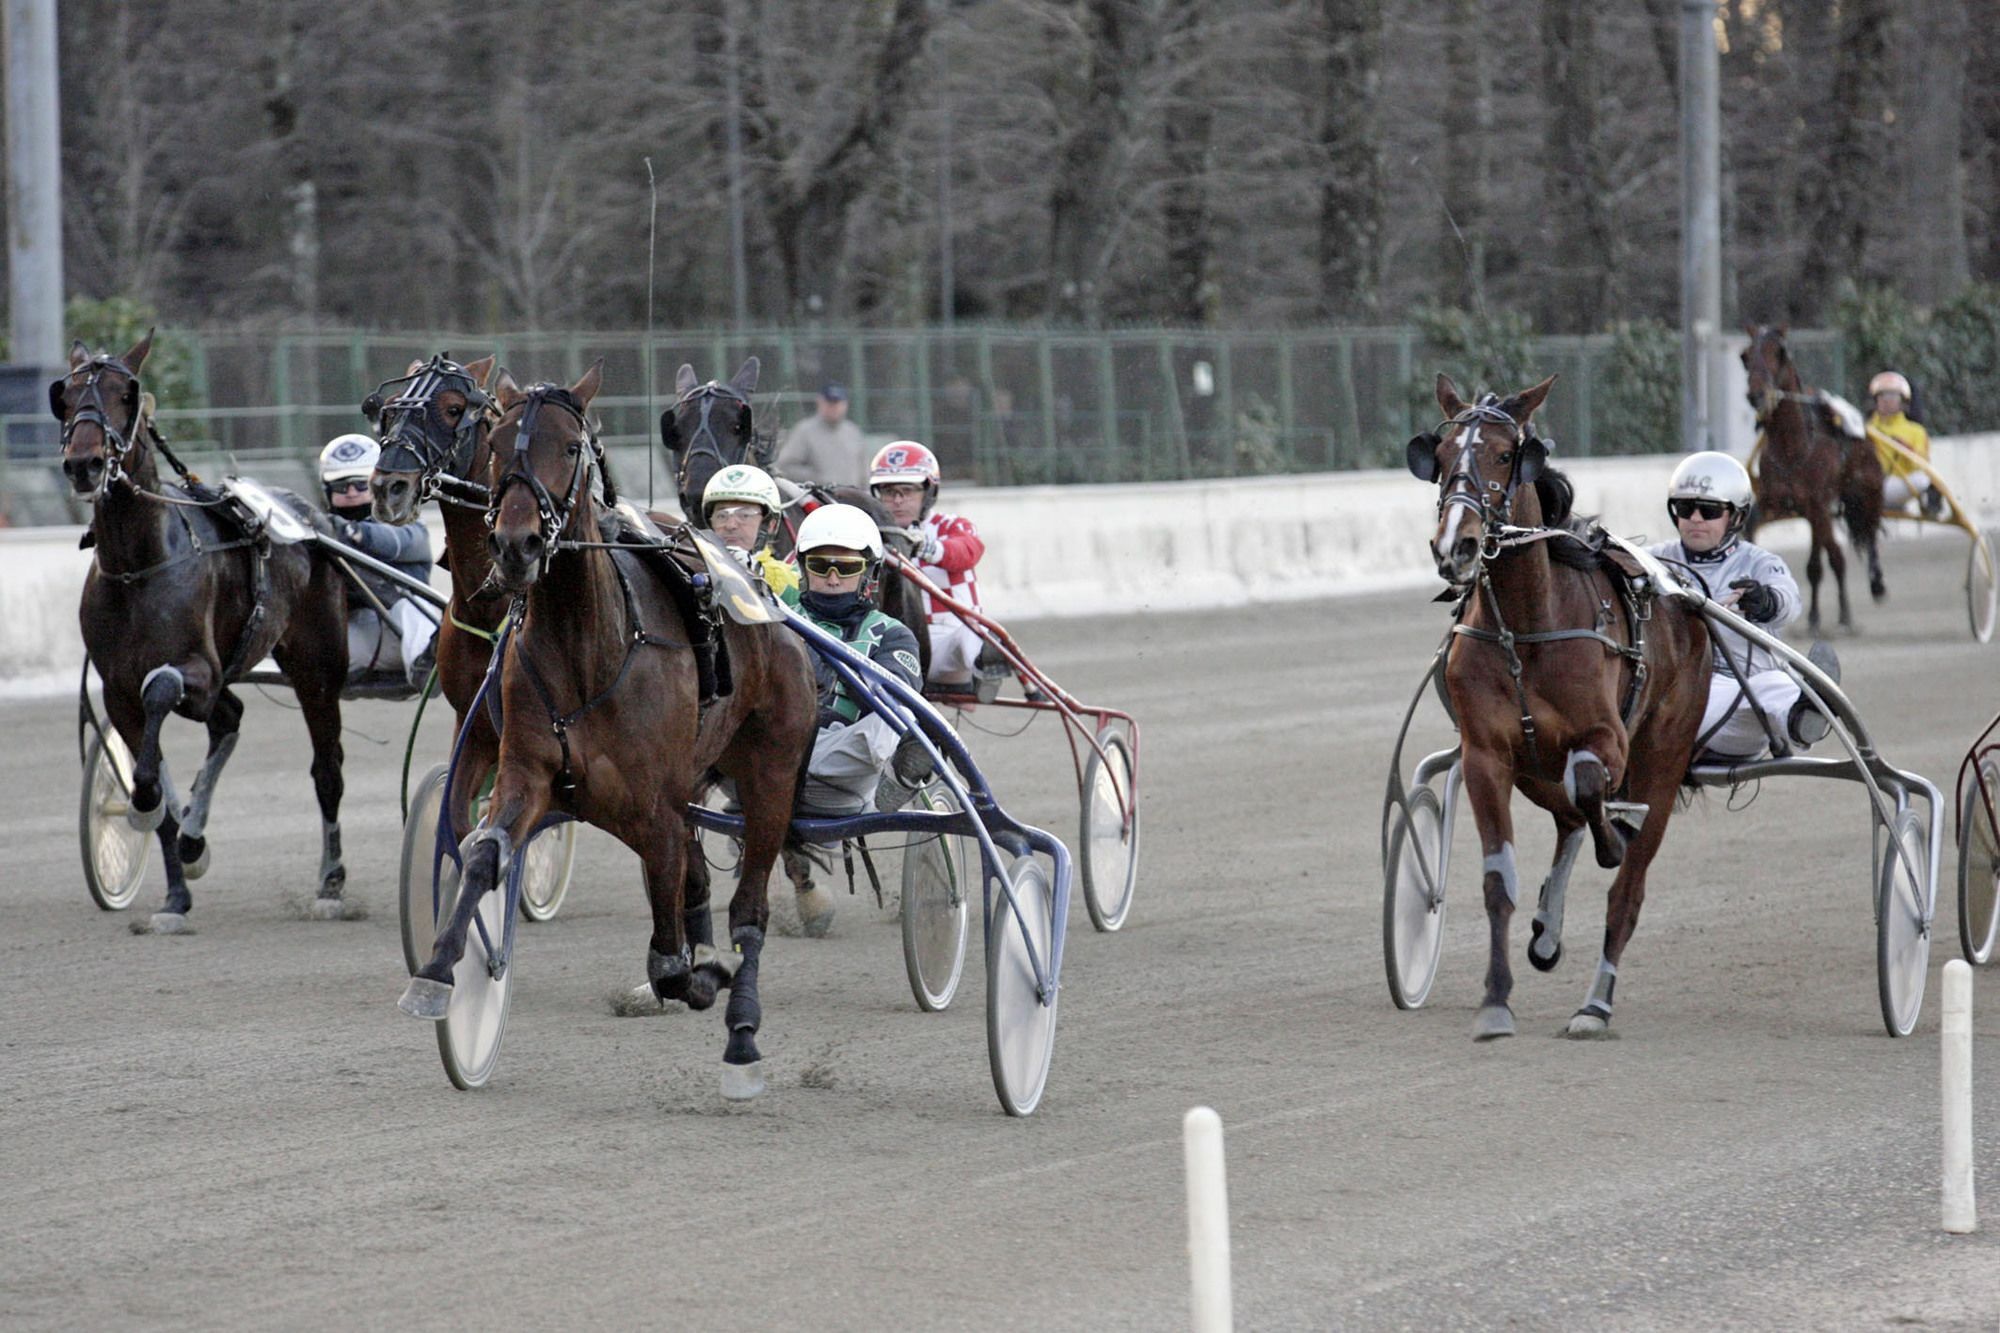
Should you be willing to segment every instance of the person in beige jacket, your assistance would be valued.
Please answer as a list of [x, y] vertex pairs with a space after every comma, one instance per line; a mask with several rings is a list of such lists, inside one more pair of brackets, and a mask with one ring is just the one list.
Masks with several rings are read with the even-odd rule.
[[848, 394], [842, 385], [830, 382], [819, 390], [815, 413], [797, 422], [786, 435], [775, 456], [773, 468], [792, 481], [833, 486], [858, 486], [866, 484], [867, 468], [866, 446], [861, 430], [848, 416]]

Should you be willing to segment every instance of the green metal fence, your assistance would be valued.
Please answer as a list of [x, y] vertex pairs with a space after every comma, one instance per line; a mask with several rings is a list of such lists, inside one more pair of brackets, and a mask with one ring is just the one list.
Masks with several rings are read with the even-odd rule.
[[[781, 429], [809, 410], [814, 388], [831, 381], [849, 388], [852, 416], [868, 431], [912, 436], [933, 444], [951, 475], [990, 484], [1134, 481], [1344, 469], [1399, 464], [1407, 438], [1430, 421], [1428, 383], [1438, 360], [1412, 328], [1310, 329], [1277, 332], [1143, 329], [1087, 332], [961, 326], [951, 331], [782, 329], [637, 335], [629, 333], [403, 334], [320, 332], [305, 334], [185, 333], [198, 407], [160, 414], [177, 447], [196, 458], [303, 463], [334, 432], [364, 427], [356, 405], [380, 381], [441, 349], [467, 360], [493, 352], [520, 380], [572, 378], [603, 357], [606, 389], [597, 402], [609, 443], [635, 445], [650, 441], [681, 362], [692, 363], [702, 378], [726, 377], [750, 354], [764, 362], [757, 403], [765, 425]], [[1641, 451], [1646, 444], [1598, 427], [1606, 398], [1609, 336], [1536, 339], [1535, 362], [1563, 379], [1539, 418], [1569, 456]], [[45, 489], [23, 475], [53, 455], [47, 418], [0, 418], [0, 499]], [[1846, 383], [1839, 339], [1832, 333], [1794, 332], [1789, 340], [1809, 378], [1830, 385]]]

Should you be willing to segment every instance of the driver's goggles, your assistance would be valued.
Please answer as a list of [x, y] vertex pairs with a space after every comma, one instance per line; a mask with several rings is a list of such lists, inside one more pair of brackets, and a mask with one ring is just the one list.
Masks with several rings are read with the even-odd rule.
[[749, 521], [761, 523], [765, 517], [765, 511], [762, 507], [753, 505], [719, 505], [710, 510], [709, 516], [711, 524], [717, 521]]
[[865, 556], [830, 556], [808, 555], [802, 560], [807, 573], [820, 577], [856, 578], [865, 573], [869, 562]]
[[327, 483], [327, 490], [333, 494], [340, 494], [359, 493], [368, 491], [370, 487], [369, 478], [353, 478], [334, 481]]
[[1724, 517], [1732, 507], [1723, 502], [1716, 501], [1685, 499], [1676, 499], [1669, 502], [1670, 515], [1679, 521], [1698, 517], [1704, 520], [1714, 520]]

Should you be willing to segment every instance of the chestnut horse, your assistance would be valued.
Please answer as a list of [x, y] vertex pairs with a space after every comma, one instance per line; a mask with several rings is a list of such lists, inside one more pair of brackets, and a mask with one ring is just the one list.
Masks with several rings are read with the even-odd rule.
[[1629, 592], [1603, 553], [1603, 532], [1571, 516], [1569, 481], [1547, 463], [1548, 447], [1529, 424], [1554, 377], [1501, 400], [1490, 394], [1468, 405], [1447, 377], [1439, 374], [1435, 394], [1446, 421], [1408, 446], [1408, 467], [1418, 478], [1439, 483], [1438, 520], [1430, 546], [1440, 575], [1462, 595], [1443, 676], [1461, 735], [1463, 779], [1482, 841], [1484, 898], [1490, 925], [1490, 963], [1473, 1035], [1480, 1041], [1514, 1034], [1507, 932], [1519, 895], [1510, 803], [1515, 788], [1554, 817], [1558, 848], [1541, 896], [1528, 953], [1539, 971], [1559, 962], [1562, 908], [1568, 877], [1587, 827], [1600, 865], [1619, 870], [1610, 888], [1602, 960], [1566, 1035], [1592, 1037], [1608, 1030], [1617, 968], [1643, 903], [1646, 871], [1660, 844], [1694, 748], [1709, 685], [1708, 638], [1704, 622], [1678, 601]]
[[[703, 705], [689, 628], [650, 553], [602, 542], [591, 478], [599, 457], [585, 417], [602, 381], [595, 365], [574, 386], [536, 385], [523, 392], [503, 371], [494, 394], [502, 413], [488, 440], [494, 460], [490, 522], [494, 580], [524, 605], [498, 679], [502, 716], [497, 777], [489, 815], [466, 841], [462, 890], [430, 960], [412, 978], [399, 1007], [419, 1018], [441, 1019], [449, 1005], [452, 970], [463, 951], [472, 911], [514, 855], [552, 813], [581, 819], [613, 834], [640, 855], [653, 914], [647, 972], [656, 993], [702, 1010], [729, 985], [724, 1094], [750, 1097], [762, 1088], [754, 1036], [762, 1018], [755, 984], [768, 915], [767, 879], [789, 825], [795, 789], [814, 736], [817, 708], [813, 673], [802, 643], [781, 625], [724, 625], [734, 690]], [[684, 812], [711, 771], [734, 780], [745, 815], [744, 848], [730, 914], [732, 955], [715, 952], [708, 906], [684, 901], [691, 837]]]
[[[157, 831], [167, 878], [167, 895], [152, 927], [163, 934], [183, 929], [193, 901], [187, 883], [208, 868], [206, 826], [215, 785], [238, 740], [243, 703], [228, 687], [268, 654], [275, 657], [296, 694], [313, 749], [311, 773], [321, 812], [323, 847], [314, 917], [340, 918], [345, 880], [338, 817], [343, 790], [340, 695], [348, 671], [344, 581], [315, 544], [276, 545], [222, 516], [225, 497], [202, 488], [161, 483], [157, 459], [166, 447], [142, 409], [141, 370], [151, 348], [151, 332], [121, 357], [90, 353], [80, 341], [71, 347], [69, 375], [50, 384], [50, 406], [62, 426], [62, 468], [76, 493], [91, 500], [95, 551], [79, 609], [84, 644], [102, 679], [106, 714], [133, 756], [132, 824]], [[160, 728], [169, 712], [206, 725], [209, 746], [183, 809], [170, 787], [159, 744]], [[313, 510], [296, 496], [274, 492], [309, 523]]]
[[1821, 626], [1819, 594], [1823, 558], [1831, 562], [1838, 596], [1840, 627], [1852, 631], [1853, 624], [1845, 580], [1846, 560], [1834, 534], [1833, 516], [1837, 506], [1856, 549], [1867, 556], [1871, 593], [1878, 602], [1888, 595], [1879, 557], [1883, 477], [1879, 459], [1871, 443], [1852, 440], [1834, 428], [1816, 394], [1805, 386], [1784, 342], [1786, 327], [1745, 326], [1751, 341], [1741, 357], [1748, 373], [1747, 394], [1765, 438], [1755, 481], [1756, 507], [1745, 535], [1753, 540], [1758, 524], [1790, 517], [1804, 518], [1811, 528], [1811, 549], [1806, 569], [1810, 586], [1809, 629], [1816, 636]]

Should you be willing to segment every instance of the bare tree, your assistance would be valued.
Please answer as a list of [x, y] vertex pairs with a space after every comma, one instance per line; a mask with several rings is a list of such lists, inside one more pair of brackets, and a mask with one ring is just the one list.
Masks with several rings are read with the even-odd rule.
[[1319, 198], [1318, 285], [1323, 313], [1332, 316], [1371, 316], [1379, 311], [1383, 201], [1381, 152], [1376, 119], [1381, 87], [1382, 14], [1380, 0], [1321, 0], [1320, 15], [1324, 53], [1322, 66], [1320, 140], [1325, 164]]
[[1540, 307], [1543, 327], [1562, 331], [1592, 331], [1602, 326], [1616, 286], [1618, 264], [1598, 127], [1600, 96], [1596, 0], [1541, 0], [1541, 34], [1546, 112], [1545, 209], [1551, 240], [1550, 271]]
[[1893, 117], [1887, 32], [1890, 19], [1887, 0], [1844, 0], [1838, 9], [1836, 58], [1825, 82], [1828, 95], [1811, 120], [1824, 147], [1812, 155], [1801, 188], [1801, 219], [1813, 239], [1805, 246], [1793, 293], [1792, 317], [1801, 321], [1823, 317], [1839, 280], [1863, 276], [1862, 262], [1871, 227], [1871, 211], [1888, 159], [1889, 126]]

